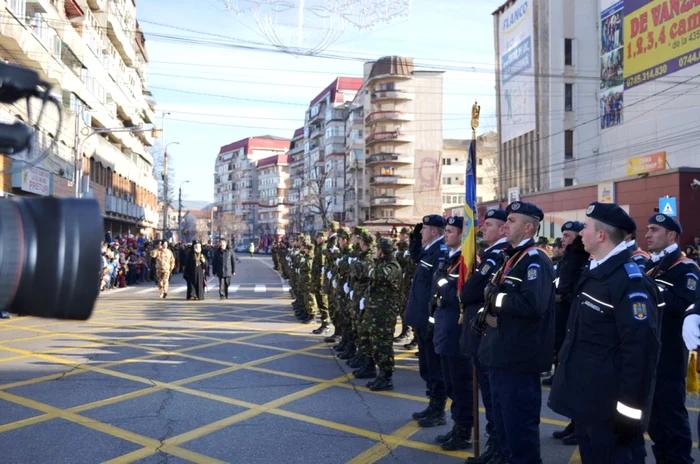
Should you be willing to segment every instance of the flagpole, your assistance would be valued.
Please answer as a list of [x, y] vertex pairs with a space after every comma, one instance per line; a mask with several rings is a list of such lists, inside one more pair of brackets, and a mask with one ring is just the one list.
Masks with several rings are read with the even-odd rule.
[[[476, 366], [472, 361], [473, 405], [474, 429], [473, 446], [474, 456], [480, 456], [480, 438], [479, 415], [479, 385]], [[472, 110], [471, 129], [472, 127], [472, 150], [467, 156], [472, 156], [466, 163], [471, 163], [472, 167], [475, 185], [478, 185], [477, 178], [477, 145], [476, 130], [479, 124], [480, 107], [475, 100]], [[475, 201], [474, 208], [474, 213], [475, 227], [478, 216], [478, 205]], [[476, 230], [473, 235], [474, 245], [474, 249], [476, 252]], [[475, 262], [468, 264], [473, 273], [475, 266]], [[464, 323], [470, 323], [470, 321], [464, 321]]]

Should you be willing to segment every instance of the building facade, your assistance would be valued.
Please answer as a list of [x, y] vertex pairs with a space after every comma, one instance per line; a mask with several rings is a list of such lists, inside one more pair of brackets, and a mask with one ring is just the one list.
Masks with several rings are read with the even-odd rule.
[[286, 153], [262, 159], [257, 164], [257, 182], [259, 198], [256, 230], [264, 243], [269, 243], [284, 235], [289, 224], [289, 198], [288, 194], [290, 185], [289, 164], [289, 157]]
[[[656, 25], [650, 21], [649, 9], [664, 3], [658, 0], [623, 1], [609, 0], [586, 0], [573, 2], [510, 0], [494, 12], [498, 127], [499, 139], [498, 164], [501, 168], [498, 193], [503, 198], [511, 188], [523, 195], [662, 170], [671, 167], [700, 167], [700, 159], [695, 152], [696, 135], [691, 126], [700, 98], [692, 86], [700, 68], [693, 54], [696, 48], [687, 36], [692, 32], [700, 7], [684, 8], [668, 20]], [[647, 28], [643, 40], [633, 25], [643, 24]], [[675, 46], [659, 46], [679, 41]]]
[[365, 64], [364, 99], [364, 164], [369, 180], [369, 218], [365, 223], [374, 226], [413, 224], [425, 215], [442, 211], [442, 186], [440, 180], [440, 166], [443, 147], [442, 118], [435, 116], [443, 114], [443, 73], [434, 71], [419, 71], [414, 69], [413, 59], [393, 56]]
[[[231, 238], [234, 243], [240, 244], [253, 242], [257, 243], [260, 233], [258, 221], [259, 217], [260, 195], [261, 188], [258, 176], [258, 162], [266, 158], [285, 154], [289, 151], [290, 140], [271, 136], [259, 136], [246, 138], [222, 147], [216, 159], [214, 180], [215, 186], [215, 197], [217, 232], [220, 228], [222, 236]], [[288, 164], [278, 163], [279, 167], [288, 169]]]
[[[150, 131], [131, 132], [127, 129], [154, 122], [154, 102], [148, 97], [146, 69], [148, 58], [144, 37], [136, 21], [136, 8], [134, 2], [126, 0], [97, 1], [59, 0], [48, 2], [14, 0], [4, 2], [0, 10], [0, 57], [7, 62], [26, 66], [38, 71], [42, 79], [53, 85], [52, 93], [62, 104], [62, 130], [57, 134], [58, 111], [47, 107], [37, 134], [36, 153], [44, 153], [55, 141], [55, 146], [41, 162], [23, 171], [22, 156], [2, 157], [3, 170], [14, 173], [1, 176], [0, 189], [5, 195], [55, 196], [75, 197], [77, 181], [79, 196], [96, 198], [104, 215], [105, 228], [112, 236], [143, 233], [152, 237], [158, 216], [157, 203], [157, 183], [152, 174], [153, 160], [147, 149], [154, 144]], [[27, 114], [23, 104], [0, 108], [0, 121], [9, 123], [19, 120], [27, 122]], [[86, 137], [93, 128], [108, 128], [122, 131]], [[85, 138], [79, 163], [75, 163], [77, 148]], [[33, 102], [32, 114], [36, 116], [41, 108]], [[75, 165], [81, 168], [76, 176]]]

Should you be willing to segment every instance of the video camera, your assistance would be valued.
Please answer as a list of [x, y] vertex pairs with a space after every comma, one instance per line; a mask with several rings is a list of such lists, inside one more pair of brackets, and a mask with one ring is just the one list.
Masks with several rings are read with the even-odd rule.
[[[100, 244], [103, 233], [103, 224], [98, 203], [94, 199], [48, 198], [0, 199], [0, 310], [19, 314], [50, 318], [86, 320], [90, 317], [98, 294], [98, 280], [100, 269]], [[50, 93], [51, 85], [41, 80], [38, 73], [22, 67], [0, 63], [0, 103], [12, 104], [22, 99], [27, 101], [28, 123], [0, 124], [0, 153], [11, 157], [23, 153], [31, 153], [36, 133], [47, 103], [53, 103], [59, 110], [58, 126], [54, 142], [58, 139], [61, 127], [60, 104]], [[30, 102], [33, 97], [44, 101], [36, 122], [32, 123]], [[23, 168], [30, 167], [43, 159], [53, 147], [53, 143], [43, 154], [31, 160], [24, 159]]]

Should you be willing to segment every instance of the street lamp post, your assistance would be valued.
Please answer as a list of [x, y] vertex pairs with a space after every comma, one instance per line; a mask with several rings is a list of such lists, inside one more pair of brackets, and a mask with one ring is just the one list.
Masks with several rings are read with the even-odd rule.
[[181, 241], [182, 233], [181, 221], [182, 201], [182, 187], [185, 183], [189, 183], [189, 180], [186, 180], [180, 183], [179, 192], [179, 196], [178, 201], [179, 205], [178, 212], [178, 240]]
[[213, 225], [214, 218], [214, 214], [218, 211], [218, 207], [215, 206], [211, 208], [210, 219], [210, 243], [213, 244], [213, 237], [214, 223]]
[[179, 145], [179, 142], [171, 142], [166, 145], [164, 150], [163, 169], [163, 239], [166, 239], [167, 225], [168, 199], [168, 154], [167, 150], [169, 145]]

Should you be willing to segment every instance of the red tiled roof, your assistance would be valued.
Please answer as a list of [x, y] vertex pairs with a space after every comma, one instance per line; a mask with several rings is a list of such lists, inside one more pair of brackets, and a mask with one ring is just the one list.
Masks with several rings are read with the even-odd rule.
[[257, 164], [257, 168], [259, 169], [264, 167], [282, 164], [288, 164], [290, 158], [285, 153], [280, 155], [276, 155], [266, 158], [259, 160]]
[[194, 219], [209, 219], [211, 214], [211, 212], [207, 210], [191, 210], [187, 212], [196, 218]]
[[331, 101], [335, 103], [343, 103], [340, 101], [336, 101], [338, 92], [346, 90], [357, 91], [362, 88], [363, 78], [345, 77], [338, 77], [311, 101], [310, 106], [313, 106], [324, 98], [330, 91], [331, 95]]
[[241, 148], [245, 148], [245, 154], [251, 154], [254, 149], [279, 149], [281, 150], [288, 149], [290, 145], [290, 140], [277, 137], [267, 136], [259, 136], [257, 137], [249, 137], [221, 147], [219, 155], [221, 154], [236, 150]]

